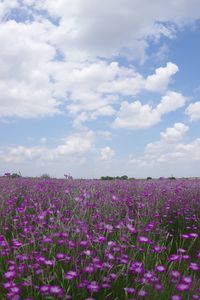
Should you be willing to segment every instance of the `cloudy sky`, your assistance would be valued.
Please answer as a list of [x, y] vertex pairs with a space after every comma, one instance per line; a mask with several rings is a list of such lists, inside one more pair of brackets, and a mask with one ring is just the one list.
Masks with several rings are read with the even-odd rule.
[[19, 171], [25, 176], [34, 176], [46, 173], [52, 176], [61, 177], [66, 173], [79, 178], [97, 178], [103, 175], [127, 175], [132, 177], [187, 176], [200, 176], [200, 21], [200, 0], [79, 0], [0, 0], [0, 174]]

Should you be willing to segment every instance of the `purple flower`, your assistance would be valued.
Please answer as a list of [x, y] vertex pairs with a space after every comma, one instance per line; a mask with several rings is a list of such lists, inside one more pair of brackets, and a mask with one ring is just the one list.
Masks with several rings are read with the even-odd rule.
[[138, 232], [137, 231], [135, 228], [135, 226], [134, 228], [131, 224], [127, 224], [127, 228], [128, 228], [130, 232], [134, 234]]
[[163, 285], [158, 283], [154, 285], [154, 286], [157, 291], [161, 291], [163, 289]]
[[126, 287], [125, 289], [124, 287], [125, 292], [129, 293], [127, 294], [131, 294], [135, 293], [135, 289], [130, 287]]
[[171, 300], [181, 300], [181, 296], [179, 295], [172, 295]]
[[200, 269], [198, 264], [197, 263], [193, 263], [191, 262], [189, 266], [190, 269], [194, 271], [199, 271], [199, 269]]
[[63, 289], [61, 287], [57, 286], [50, 286], [49, 291], [51, 294], [60, 295], [63, 293]]
[[84, 268], [84, 272], [91, 274], [94, 273], [95, 269], [93, 265], [89, 265]]
[[192, 294], [192, 299], [193, 299], [196, 300], [194, 299], [199, 300], [200, 299], [199, 295], [195, 294], [193, 296]]
[[111, 287], [112, 286], [108, 283], [104, 283], [101, 285], [103, 286], [101, 287], [106, 289]]
[[7, 295], [7, 299], [12, 300], [20, 300], [20, 295], [15, 294], [11, 293], [7, 293], [6, 297]]
[[149, 243], [149, 239], [145, 236], [138, 236], [138, 239], [140, 243]]
[[100, 286], [98, 285], [96, 281], [91, 281], [93, 282], [90, 282], [87, 286], [88, 291], [92, 293], [94, 292], [98, 292], [100, 290]]
[[189, 237], [192, 238], [197, 238], [198, 236], [198, 234], [196, 233], [189, 233]]
[[14, 271], [9, 271], [5, 273], [4, 276], [6, 279], [11, 279], [11, 280], [16, 276], [16, 272]]
[[166, 268], [162, 265], [157, 265], [155, 268], [156, 271], [161, 272], [165, 272]]
[[53, 266], [54, 265], [54, 261], [52, 260], [45, 260], [44, 263], [46, 266]]
[[20, 290], [19, 287], [15, 286], [14, 286], [9, 289], [11, 293], [16, 294], [20, 294]]
[[186, 277], [182, 277], [182, 282], [187, 284], [191, 284], [192, 282], [192, 278], [189, 276], [184, 276]]
[[147, 296], [147, 292], [144, 290], [142, 289], [138, 291], [138, 296], [144, 298]]
[[39, 289], [41, 293], [45, 293], [45, 294], [49, 292], [49, 285], [42, 285]]
[[176, 289], [179, 291], [186, 291], [190, 289], [190, 285], [188, 284], [183, 283], [179, 283], [178, 285], [177, 283]]
[[175, 254], [174, 254], [170, 255], [171, 256], [167, 259], [170, 261], [178, 261], [180, 258], [180, 256]]
[[181, 275], [179, 271], [175, 270], [172, 270], [170, 273], [171, 277], [176, 278], [174, 279], [180, 278]]
[[65, 278], [71, 280], [75, 279], [78, 275], [76, 271], [68, 271], [66, 275], [65, 274]]
[[65, 259], [65, 254], [61, 253], [57, 253], [59, 254], [56, 254], [56, 258], [57, 260], [61, 260]]

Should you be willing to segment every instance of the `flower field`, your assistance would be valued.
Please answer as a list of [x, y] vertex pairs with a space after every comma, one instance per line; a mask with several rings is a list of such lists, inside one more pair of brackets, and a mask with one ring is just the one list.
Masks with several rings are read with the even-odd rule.
[[138, 299], [169, 299], [173, 300], [186, 299], [200, 299], [200, 180], [196, 179], [190, 180], [185, 179], [171, 180], [115, 180], [107, 181], [93, 180], [9, 178], [1, 177], [0, 183], [0, 299], [24, 300], [39, 299], [71, 299], [80, 300], [105, 299], [109, 300]]

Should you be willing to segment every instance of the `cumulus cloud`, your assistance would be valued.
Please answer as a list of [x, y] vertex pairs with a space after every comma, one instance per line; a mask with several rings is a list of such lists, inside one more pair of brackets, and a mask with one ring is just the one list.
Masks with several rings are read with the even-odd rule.
[[161, 176], [170, 176], [173, 174], [176, 176], [194, 176], [195, 173], [198, 177], [198, 168], [196, 168], [200, 163], [200, 138], [193, 139], [189, 142], [184, 142], [184, 138], [186, 133], [189, 129], [185, 124], [181, 123], [175, 123], [173, 127], [166, 128], [166, 130], [160, 134], [160, 139], [156, 141], [149, 143], [146, 145], [144, 153], [138, 157], [137, 157], [132, 154], [129, 158], [129, 163], [134, 166], [135, 170], [144, 176], [144, 174], [158, 177]]
[[161, 132], [161, 139], [166, 142], [176, 142], [183, 139], [183, 137], [185, 134], [189, 129], [189, 127], [182, 123], [176, 123], [175, 122], [174, 127], [167, 128], [165, 132]]
[[85, 154], [91, 152], [94, 146], [94, 135], [92, 131], [88, 130], [89, 131], [84, 131], [73, 134], [64, 139], [62, 143], [53, 148], [49, 148], [45, 146], [41, 146], [27, 147], [23, 146], [9, 147], [5, 149], [1, 148], [0, 158], [7, 162], [20, 163], [24, 161], [30, 161], [39, 160], [50, 161], [59, 159], [62, 157], [73, 157], [77, 158], [81, 157]]
[[161, 140], [147, 144], [145, 151], [144, 160], [147, 161], [162, 162], [166, 162], [172, 160], [180, 159], [184, 159], [187, 161], [193, 161], [200, 160], [200, 139], [198, 138], [194, 140], [187, 144], [183, 143], [183, 139], [186, 133], [189, 129], [189, 127], [182, 123], [175, 123], [173, 127], [167, 128], [165, 132], [160, 132]]
[[48, 33], [49, 23], [45, 22], [41, 24], [36, 23], [28, 24], [18, 23], [15, 21], [9, 21], [0, 25], [0, 38], [1, 42], [0, 53], [0, 116], [35, 117], [53, 115], [59, 112], [58, 104], [59, 104], [53, 96], [53, 92], [48, 71], [48, 61], [54, 58], [55, 53], [55, 49], [42, 40], [43, 36]]
[[186, 24], [193, 22], [200, 17], [200, 5], [198, 0], [193, 0], [189, 2], [184, 0], [172, 1], [174, 0], [164, 1], [157, 0], [152, 2], [144, 0], [121, 0], [116, 2], [115, 0], [103, 1], [96, 1], [88, 0], [84, 1], [78, 0], [60, 0], [55, 2], [54, 0], [48, 0], [44, 1], [37, 1], [37, 5], [46, 9], [51, 16], [60, 18], [58, 29], [54, 31], [52, 38], [55, 44], [58, 45], [67, 56], [75, 54], [80, 57], [95, 56], [108, 57], [120, 54], [126, 55], [132, 58], [145, 59], [145, 50], [148, 45], [147, 39], [152, 38], [158, 38], [163, 35], [169, 38], [173, 37], [175, 30], [172, 23], [180, 27]]
[[193, 103], [192, 103], [186, 108], [185, 112], [189, 117], [191, 121], [195, 121], [200, 120], [200, 101], [197, 102]]
[[101, 148], [100, 151], [100, 159], [106, 161], [112, 159], [115, 154], [115, 151], [111, 148], [108, 146]]
[[[102, 116], [111, 116], [115, 114], [113, 106], [123, 96], [135, 96], [143, 90], [162, 93], [167, 89], [172, 77], [178, 70], [178, 66], [169, 61], [165, 67], [157, 68], [154, 73], [145, 78], [130, 65], [126, 67], [120, 66], [114, 59], [119, 55], [143, 60], [149, 40], [156, 39], [163, 35], [169, 38], [174, 36], [177, 25], [181, 26], [195, 20], [198, 16], [197, 12], [198, 4], [193, 0], [188, 11], [188, 4], [184, 1], [163, 1], [149, 4], [146, 0], [141, 2], [126, 0], [125, 2], [112, 0], [108, 2], [102, 1], [97, 3], [90, 0], [83, 1], [77, 0], [58, 1], [46, 0], [33, 1], [29, 0], [0, 1], [0, 12], [2, 19], [0, 26], [0, 38], [1, 42], [0, 55], [0, 116], [34, 117], [51, 116], [67, 110], [74, 119], [74, 123], [79, 123]], [[15, 20], [13, 15], [22, 15], [26, 22]], [[107, 62], [107, 58], [112, 62]]]
[[161, 91], [159, 92], [165, 91], [168, 86], [171, 76], [173, 75], [179, 70], [177, 65], [174, 64], [170, 62], [168, 62], [166, 66], [167, 67], [163, 67], [156, 69], [155, 74], [148, 76], [146, 82], [145, 87], [147, 90], [154, 91]]
[[7, 0], [2, 0], [0, 3], [0, 20], [4, 18], [9, 14], [11, 10], [16, 9], [18, 6], [19, 8], [19, 1], [17, 0], [13, 0], [5, 1]]
[[182, 107], [185, 105], [185, 98], [182, 94], [171, 91], [168, 91], [166, 95], [161, 98], [161, 102], [157, 106], [153, 107], [148, 104], [142, 105], [141, 101], [136, 101], [132, 103], [126, 101], [122, 102], [121, 106], [113, 125], [115, 128], [138, 129], [146, 128], [154, 125], [158, 123], [163, 115], [170, 112]]

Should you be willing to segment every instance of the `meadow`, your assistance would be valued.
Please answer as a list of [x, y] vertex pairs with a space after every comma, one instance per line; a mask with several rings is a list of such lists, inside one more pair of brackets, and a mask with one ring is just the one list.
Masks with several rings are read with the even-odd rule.
[[1, 177], [0, 182], [0, 299], [22, 300], [41, 299], [107, 300], [140, 299], [161, 300], [200, 299], [200, 179], [152, 180], [96, 180], [13, 178]]

